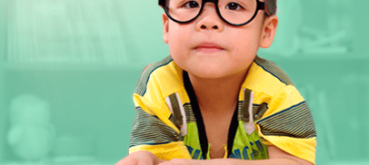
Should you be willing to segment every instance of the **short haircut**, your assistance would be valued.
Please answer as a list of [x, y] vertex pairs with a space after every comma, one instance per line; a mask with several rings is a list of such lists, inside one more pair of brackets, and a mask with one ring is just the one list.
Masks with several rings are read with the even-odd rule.
[[275, 15], [277, 10], [277, 0], [265, 0], [265, 1], [267, 8], [268, 11], [267, 12], [271, 15]]

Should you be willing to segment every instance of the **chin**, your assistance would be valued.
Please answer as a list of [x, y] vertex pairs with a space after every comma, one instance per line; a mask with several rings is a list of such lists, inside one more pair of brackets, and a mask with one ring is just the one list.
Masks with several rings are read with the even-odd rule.
[[243, 67], [241, 66], [237, 67], [233, 66], [228, 66], [225, 64], [221, 65], [204, 65], [196, 67], [191, 67], [189, 70], [185, 69], [186, 71], [195, 76], [201, 78], [215, 79], [231, 77], [240, 74], [244, 74], [247, 70], [248, 67]]
[[188, 70], [189, 73], [197, 77], [202, 78], [213, 79], [222, 78], [230, 75], [230, 73], [229, 73], [223, 68], [218, 67], [216, 68], [206, 67], [208, 68], [192, 68]]
[[191, 60], [185, 59], [187, 60], [181, 60], [174, 58], [174, 60], [179, 67], [191, 74], [197, 77], [202, 78], [215, 79], [220, 78], [224, 78], [243, 71], [246, 68], [242, 67], [234, 67], [238, 65], [237, 64], [231, 65], [225, 60], [221, 61], [219, 60], [208, 61], [200, 60]]

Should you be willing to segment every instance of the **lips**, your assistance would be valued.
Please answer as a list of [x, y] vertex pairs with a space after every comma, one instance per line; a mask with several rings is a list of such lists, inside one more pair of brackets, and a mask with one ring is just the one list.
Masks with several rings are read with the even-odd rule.
[[200, 52], [208, 54], [210, 53], [210, 54], [219, 52], [225, 49], [223, 48], [217, 44], [212, 42], [203, 42], [194, 48], [196, 49], [195, 50]]
[[195, 47], [195, 49], [215, 49], [222, 50], [223, 48], [217, 44], [212, 42], [202, 42], [202, 43]]

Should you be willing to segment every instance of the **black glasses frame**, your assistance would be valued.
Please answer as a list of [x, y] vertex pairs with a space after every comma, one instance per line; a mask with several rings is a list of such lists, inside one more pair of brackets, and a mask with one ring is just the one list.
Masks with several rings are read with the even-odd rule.
[[251, 19], [244, 23], [238, 24], [234, 24], [229, 22], [221, 16], [221, 14], [218, 5], [219, 0], [202, 0], [202, 5], [198, 14], [192, 19], [188, 21], [179, 21], [170, 16], [168, 6], [165, 6], [165, 1], [167, 0], [159, 0], [159, 5], [164, 8], [164, 10], [168, 17], [175, 22], [182, 24], [190, 23], [191, 22], [198, 18], [202, 11], [204, 6], [205, 6], [205, 3], [210, 2], [215, 4], [217, 13], [220, 18], [225, 22], [230, 25], [235, 26], [242, 26], [247, 24], [251, 22], [256, 16], [259, 10], [263, 10], [269, 15], [270, 15], [267, 10], [264, 2], [260, 2], [259, 0], [255, 0], [257, 3], [256, 11], [255, 12]]

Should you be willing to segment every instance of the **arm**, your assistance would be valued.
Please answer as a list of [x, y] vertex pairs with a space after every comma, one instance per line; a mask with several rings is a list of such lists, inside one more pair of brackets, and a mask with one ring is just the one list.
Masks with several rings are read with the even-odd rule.
[[[146, 101], [142, 98], [135, 97], [134, 100], [140, 104], [136, 105], [136, 115], [130, 137], [130, 141], [129, 155], [123, 159], [119, 161], [116, 165], [155, 165], [170, 159], [176, 158], [189, 159], [191, 158], [189, 153], [183, 142], [180, 139], [180, 135], [178, 129], [177, 131], [172, 127], [168, 126], [168, 123], [171, 122], [168, 118], [163, 115], [156, 113], [149, 108], [142, 102]], [[163, 109], [162, 107], [157, 109]], [[162, 118], [163, 120], [159, 119]]]
[[302, 159], [296, 157], [274, 146], [268, 146], [269, 158], [270, 159], [258, 160], [251, 160], [229, 159], [222, 159], [200, 160], [193, 160], [175, 159], [161, 163], [161, 164], [158, 165], [180, 165], [185, 164], [192, 165], [255, 165], [279, 165], [283, 164], [294, 165], [313, 165], [312, 163]]
[[140, 151], [148, 151], [154, 154], [157, 158], [167, 160], [177, 158], [190, 159], [191, 157], [186, 147], [181, 139], [180, 129], [172, 122], [171, 118], [172, 114], [167, 105], [163, 94], [162, 94], [165, 84], [163, 85], [160, 77], [162, 73], [153, 71], [162, 64], [153, 64], [149, 66], [144, 70], [134, 93], [133, 98], [136, 109], [136, 115], [130, 137], [129, 144], [129, 154]]

